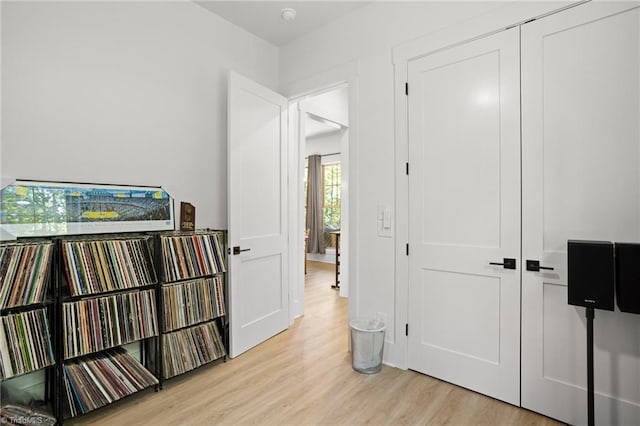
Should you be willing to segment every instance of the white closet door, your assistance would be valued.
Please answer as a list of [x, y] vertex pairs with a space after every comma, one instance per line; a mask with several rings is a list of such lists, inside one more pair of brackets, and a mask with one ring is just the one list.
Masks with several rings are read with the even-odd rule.
[[[522, 317], [522, 406], [572, 424], [586, 424], [587, 408], [586, 381], [586, 338], [584, 309], [567, 305], [567, 239], [586, 239], [616, 241], [640, 241], [640, 74], [639, 61], [640, 43], [638, 3], [590, 3], [522, 26], [522, 142], [523, 164], [523, 260], [539, 260], [542, 266], [553, 267], [553, 271], [535, 272], [523, 271]], [[640, 317], [617, 312], [595, 311], [595, 353], [596, 425], [640, 425]]]
[[[409, 187], [410, 270], [409, 299], [409, 368], [428, 374], [514, 404], [519, 404], [520, 351], [520, 204], [519, 39], [518, 28], [435, 53], [409, 63], [409, 154], [410, 164]], [[502, 263], [504, 258], [513, 258], [518, 269], [506, 269], [489, 262]]]

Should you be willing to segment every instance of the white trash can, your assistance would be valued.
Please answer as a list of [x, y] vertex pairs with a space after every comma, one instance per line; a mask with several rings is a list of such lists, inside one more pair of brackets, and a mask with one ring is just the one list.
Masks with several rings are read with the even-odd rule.
[[360, 373], [371, 374], [381, 371], [382, 363], [385, 331], [386, 325], [381, 320], [375, 319], [355, 319], [350, 321], [352, 352], [352, 368]]

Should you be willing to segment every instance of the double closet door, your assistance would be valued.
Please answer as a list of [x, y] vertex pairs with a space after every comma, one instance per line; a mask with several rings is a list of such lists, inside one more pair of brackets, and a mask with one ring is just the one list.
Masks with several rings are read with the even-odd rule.
[[[597, 3], [578, 6], [533, 22], [430, 54], [409, 63], [409, 209], [410, 213], [409, 360], [410, 368], [573, 424], [586, 423], [586, 350], [584, 309], [567, 305], [567, 239], [600, 239], [610, 241], [640, 241], [640, 19], [638, 3], [604, 4]], [[596, 415], [598, 424], [638, 424], [640, 414], [640, 317], [621, 312], [596, 312]], [[526, 260], [536, 260], [554, 270], [526, 271]]]

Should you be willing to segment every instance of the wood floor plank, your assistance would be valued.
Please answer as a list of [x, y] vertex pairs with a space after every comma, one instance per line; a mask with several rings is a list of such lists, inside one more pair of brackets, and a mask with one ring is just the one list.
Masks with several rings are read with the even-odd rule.
[[161, 392], [148, 391], [84, 416], [64, 422], [71, 425], [335, 425], [373, 424], [378, 425], [467, 425], [555, 425], [559, 423], [545, 417], [415, 372], [384, 366], [379, 374], [367, 375], [352, 370], [348, 344], [348, 300], [339, 297], [338, 292], [330, 287], [335, 277], [334, 265], [309, 262], [305, 285], [305, 315], [284, 332], [232, 360], [207, 366], [168, 381]]

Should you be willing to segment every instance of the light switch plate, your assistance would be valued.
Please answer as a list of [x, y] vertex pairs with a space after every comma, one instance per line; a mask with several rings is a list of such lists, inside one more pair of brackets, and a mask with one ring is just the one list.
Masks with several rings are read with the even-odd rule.
[[391, 210], [388, 206], [382, 205], [378, 205], [377, 209], [376, 217], [377, 233], [378, 236], [388, 238], [392, 237], [392, 223]]

